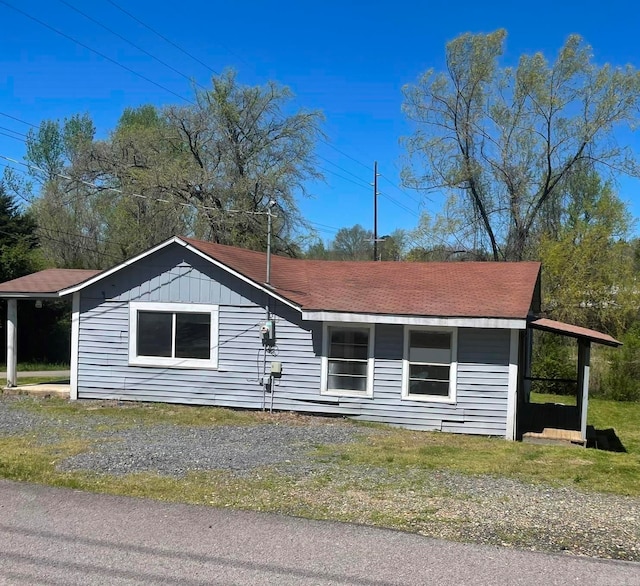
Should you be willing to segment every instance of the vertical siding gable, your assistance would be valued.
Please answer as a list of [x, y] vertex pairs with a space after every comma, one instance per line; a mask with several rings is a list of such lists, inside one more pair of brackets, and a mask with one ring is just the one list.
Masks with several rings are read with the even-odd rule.
[[266, 301], [266, 294], [208, 261], [179, 245], [173, 244], [152, 254], [83, 290], [82, 297], [100, 300], [201, 303], [227, 305], [264, 305]]

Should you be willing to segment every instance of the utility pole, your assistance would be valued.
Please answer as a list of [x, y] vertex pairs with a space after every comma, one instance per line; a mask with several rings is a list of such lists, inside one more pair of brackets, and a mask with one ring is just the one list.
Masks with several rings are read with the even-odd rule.
[[378, 260], [377, 247], [378, 240], [377, 229], [377, 220], [378, 212], [377, 208], [378, 196], [378, 165], [376, 160], [374, 163], [374, 180], [373, 185], [374, 207], [374, 218], [373, 241], [373, 260], [376, 261]]

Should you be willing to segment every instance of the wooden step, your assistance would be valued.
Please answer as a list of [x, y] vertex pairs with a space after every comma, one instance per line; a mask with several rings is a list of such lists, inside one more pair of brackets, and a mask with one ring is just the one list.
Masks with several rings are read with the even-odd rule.
[[552, 428], [544, 428], [542, 432], [528, 432], [523, 434], [523, 442], [532, 443], [556, 445], [574, 445], [584, 447], [586, 446], [586, 440], [582, 439], [580, 431]]

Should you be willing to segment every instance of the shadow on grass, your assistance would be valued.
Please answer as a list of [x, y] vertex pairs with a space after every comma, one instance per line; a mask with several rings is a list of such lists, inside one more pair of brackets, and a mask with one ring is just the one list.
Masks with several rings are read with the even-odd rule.
[[605, 429], [597, 429], [592, 426], [588, 426], [587, 431], [587, 448], [596, 449], [606, 451], [622, 453], [626, 453], [627, 451], [613, 428]]

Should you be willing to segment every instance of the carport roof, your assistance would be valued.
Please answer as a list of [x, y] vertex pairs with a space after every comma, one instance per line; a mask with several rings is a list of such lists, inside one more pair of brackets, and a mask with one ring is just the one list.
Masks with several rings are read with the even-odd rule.
[[24, 297], [28, 298], [47, 297], [57, 297], [59, 291], [79, 284], [102, 272], [97, 270], [71, 269], [56, 269], [55, 268], [41, 271], [9, 281], [0, 284], [0, 297]]

